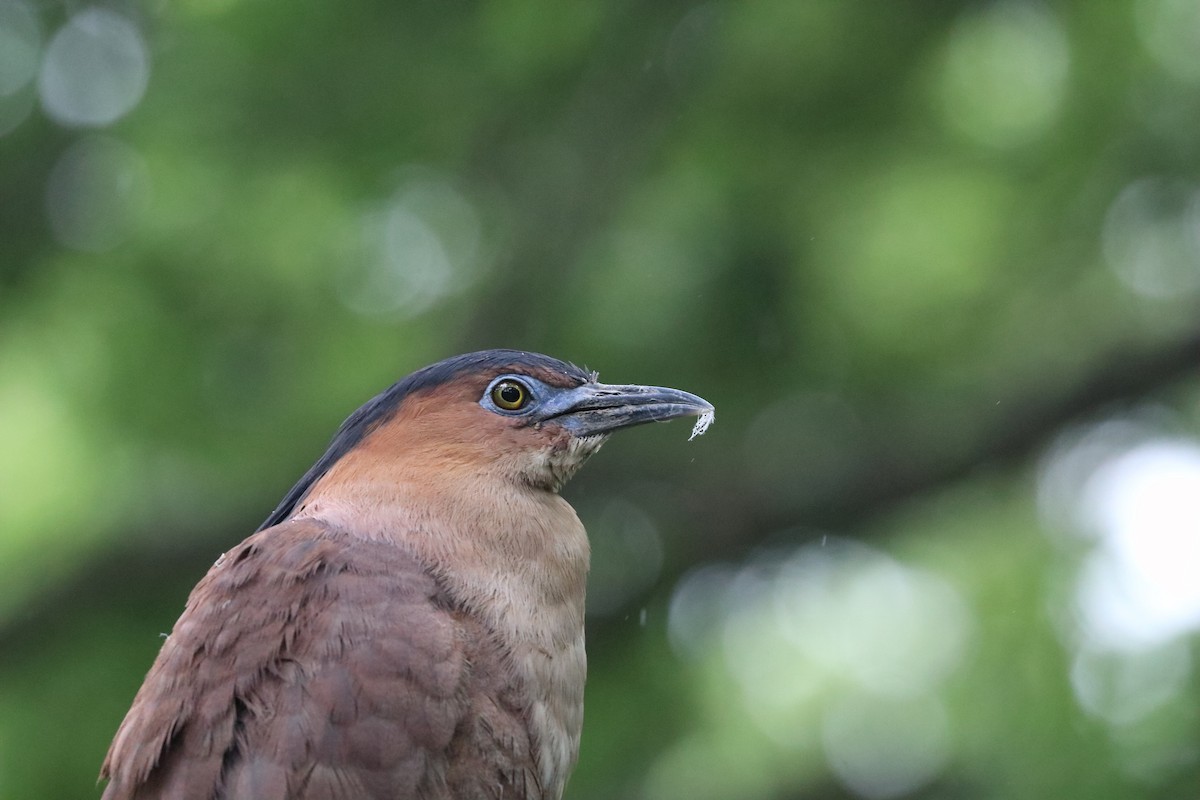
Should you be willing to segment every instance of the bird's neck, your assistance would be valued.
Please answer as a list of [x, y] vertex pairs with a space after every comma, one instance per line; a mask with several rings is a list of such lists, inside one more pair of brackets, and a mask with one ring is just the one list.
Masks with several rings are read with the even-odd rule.
[[[369, 539], [391, 541], [415, 554], [467, 608], [487, 609], [500, 618], [513, 621], [515, 635], [541, 638], [538, 632], [552, 626], [546, 616], [566, 616], [574, 626], [581, 626], [589, 547], [585, 531], [572, 507], [556, 493], [477, 475], [436, 484], [398, 480], [364, 480], [359, 476], [351, 482], [318, 482], [295, 516], [316, 517], [349, 533]], [[527, 600], [533, 604], [528, 610], [522, 607]]]

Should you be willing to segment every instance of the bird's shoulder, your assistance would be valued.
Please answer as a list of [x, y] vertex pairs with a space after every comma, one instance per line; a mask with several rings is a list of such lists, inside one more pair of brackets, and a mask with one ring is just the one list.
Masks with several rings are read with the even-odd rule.
[[[472, 615], [459, 608], [427, 568], [396, 543], [359, 538], [315, 520], [297, 520], [260, 531], [223, 555], [194, 589], [115, 738], [101, 774], [111, 779], [105, 798], [189, 797], [438, 797], [456, 783], [451, 750], [499, 752], [498, 763], [478, 765], [500, 771], [513, 784], [524, 780], [528, 750], [518, 687], [514, 687], [503, 644]], [[496, 738], [512, 742], [497, 751]]]

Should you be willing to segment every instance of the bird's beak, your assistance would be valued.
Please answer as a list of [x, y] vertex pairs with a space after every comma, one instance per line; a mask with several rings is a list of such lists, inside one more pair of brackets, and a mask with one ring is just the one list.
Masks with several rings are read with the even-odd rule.
[[572, 389], [565, 390], [545, 403], [539, 421], [553, 420], [578, 438], [606, 434], [618, 429], [650, 422], [664, 421], [680, 417], [710, 415], [715, 411], [713, 405], [696, 395], [672, 388], [638, 385], [614, 385], [588, 383]]

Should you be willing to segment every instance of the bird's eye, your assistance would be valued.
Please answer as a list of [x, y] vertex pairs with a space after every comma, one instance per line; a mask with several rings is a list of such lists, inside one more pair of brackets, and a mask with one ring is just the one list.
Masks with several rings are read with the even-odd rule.
[[491, 397], [496, 406], [503, 410], [510, 411], [517, 411], [524, 407], [530, 399], [530, 393], [524, 385], [514, 380], [503, 380], [495, 385], [491, 391]]

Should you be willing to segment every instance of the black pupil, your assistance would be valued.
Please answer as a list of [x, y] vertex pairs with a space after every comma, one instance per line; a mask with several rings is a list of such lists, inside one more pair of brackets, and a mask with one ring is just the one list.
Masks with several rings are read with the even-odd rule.
[[513, 384], [506, 384], [501, 386], [499, 394], [502, 401], [509, 405], [515, 405], [520, 402], [522, 395], [520, 388]]

